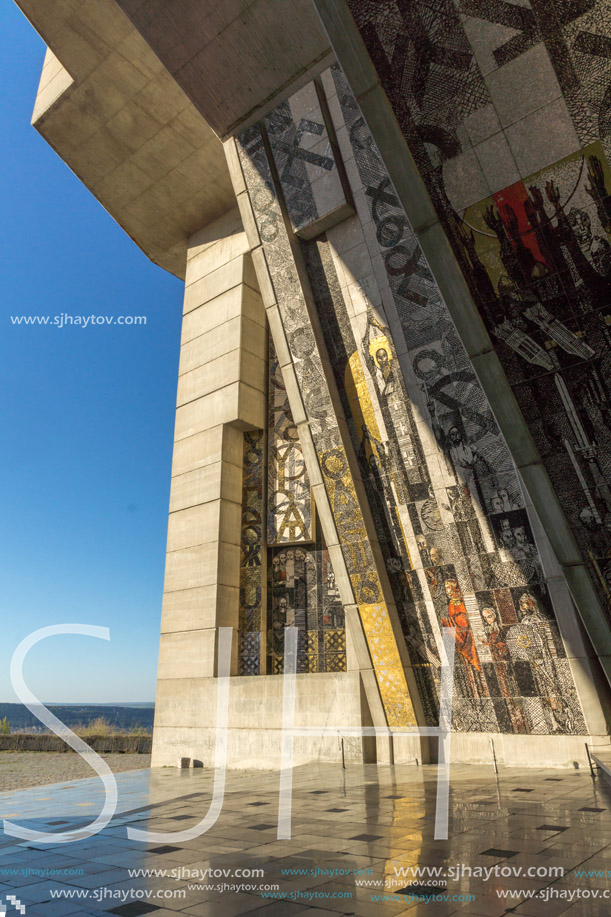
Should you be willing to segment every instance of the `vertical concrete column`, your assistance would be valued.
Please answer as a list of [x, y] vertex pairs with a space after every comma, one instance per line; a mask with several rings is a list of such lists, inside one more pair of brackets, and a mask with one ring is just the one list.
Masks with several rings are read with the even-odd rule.
[[179, 372], [158, 679], [154, 748], [154, 761], [162, 752], [165, 761], [168, 744], [185, 743], [185, 729], [200, 727], [208, 681], [217, 674], [217, 629], [221, 626], [234, 626], [232, 674], [237, 672], [243, 443], [244, 431], [265, 427], [266, 409], [266, 318], [238, 211], [232, 211], [192, 237], [189, 242]]

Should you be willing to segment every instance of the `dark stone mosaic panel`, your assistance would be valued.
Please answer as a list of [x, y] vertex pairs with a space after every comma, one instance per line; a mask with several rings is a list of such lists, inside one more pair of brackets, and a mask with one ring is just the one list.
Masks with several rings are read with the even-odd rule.
[[349, 208], [335, 156], [327, 130], [316, 85], [310, 82], [289, 99], [272, 111], [264, 120], [270, 145], [287, 209], [294, 231], [306, 238], [316, 234], [321, 225], [328, 225], [338, 218], [345, 216]]
[[268, 581], [268, 672], [279, 675], [284, 669], [284, 627], [298, 627], [297, 671], [301, 673], [346, 672], [346, 644], [344, 612], [328, 552], [319, 532], [315, 543], [288, 547], [278, 546], [269, 550]]
[[239, 672], [243, 675], [258, 675], [261, 671], [261, 634], [263, 627], [264, 591], [264, 541], [265, 497], [264, 493], [265, 433], [260, 430], [244, 433], [242, 500], [239, 611]]
[[409, 125], [410, 138], [417, 138], [417, 148], [412, 151], [423, 174], [432, 176], [433, 181], [441, 163], [458, 155], [462, 149], [462, 124], [467, 117], [491, 102], [489, 93], [462, 26], [458, 10], [452, 0], [370, 0], [348, 0], [349, 6], [384, 87], [403, 130]]

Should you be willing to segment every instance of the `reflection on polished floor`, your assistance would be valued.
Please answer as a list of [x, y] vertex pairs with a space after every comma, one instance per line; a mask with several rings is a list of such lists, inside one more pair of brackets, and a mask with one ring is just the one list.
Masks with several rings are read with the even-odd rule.
[[[588, 771], [504, 769], [497, 777], [489, 767], [455, 765], [451, 777], [449, 840], [433, 841], [437, 781], [437, 767], [367, 767], [303, 766], [293, 773], [292, 839], [277, 840], [279, 775], [267, 772], [229, 772], [222, 812], [211, 830], [190, 841], [145, 844], [127, 839], [126, 826], [171, 833], [193, 826], [209, 811], [213, 774], [203, 770], [177, 771], [167, 768], [118, 775], [119, 805], [111, 824], [97, 836], [65, 845], [22, 842], [0, 835], [0, 896], [8, 905], [7, 914], [17, 913], [11, 894], [26, 906], [25, 917], [114, 914], [130, 917], [150, 913], [160, 917], [181, 913], [203, 917], [236, 917], [256, 911], [271, 917], [299, 914], [409, 915], [415, 917], [519, 914], [537, 917], [559, 914], [603, 917], [611, 908], [611, 848], [611, 789]], [[0, 816], [38, 830], [61, 831], [92, 821], [100, 809], [104, 790], [96, 778], [0, 795]], [[157, 875], [130, 875], [130, 870], [158, 870]], [[409, 870], [415, 866], [430, 867], [428, 875]], [[258, 878], [247, 874], [255, 869], [264, 871]]]

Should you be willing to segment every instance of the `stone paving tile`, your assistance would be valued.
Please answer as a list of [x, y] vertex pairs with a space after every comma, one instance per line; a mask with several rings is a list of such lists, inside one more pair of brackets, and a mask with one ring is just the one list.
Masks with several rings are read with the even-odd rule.
[[[111, 900], [50, 900], [50, 890], [109, 890], [125, 894], [185, 890], [185, 897], [149, 901], [149, 912], [161, 917], [182, 913], [200, 917], [233, 917], [258, 911], [272, 917], [319, 913], [376, 917], [380, 915], [502, 917], [506, 912], [535, 917], [570, 914], [579, 917], [609, 917], [611, 906], [599, 908], [600, 901], [548, 901], [527, 899], [527, 893], [550, 887], [560, 889], [606, 888], [609, 882], [574, 876], [573, 868], [606, 868], [611, 848], [611, 790], [585, 773], [505, 769], [496, 778], [487, 767], [452, 767], [448, 840], [434, 841], [436, 767], [379, 767], [372, 765], [341, 770], [335, 767], [307, 767], [295, 769], [291, 839], [277, 839], [278, 774], [230, 771], [222, 811], [211, 831], [184, 843], [171, 838], [148, 845], [127, 839], [126, 826], [172, 833], [198, 824], [210, 806], [212, 775], [206, 772], [146, 771], [118, 776], [119, 806], [111, 824], [99, 834], [72, 844], [32, 843], [0, 835], [0, 884], [4, 869], [66, 870], [47, 877], [5, 875], [6, 888], [20, 893], [28, 906], [27, 917], [116, 913], [122, 917], [142, 912], [147, 902]], [[40, 789], [0, 795], [0, 810], [17, 823], [47, 831], [67, 830], [95, 818], [104, 798], [96, 779], [55, 786], [42, 799]], [[474, 901], [430, 901], [398, 895], [387, 901], [371, 900], [382, 889], [355, 883], [395, 876], [394, 867], [426, 866], [448, 868], [462, 864], [470, 868], [562, 866], [566, 874], [552, 879], [509, 875], [489, 881], [475, 875], [444, 879], [448, 896], [471, 894]], [[226, 869], [231, 877], [195, 879], [188, 876], [129, 877], [128, 869], [174, 870], [186, 866], [202, 869], [209, 867]], [[261, 897], [261, 886], [276, 885], [293, 899], [277, 900]], [[232, 871], [246, 867], [264, 869], [264, 877], [235, 878]], [[398, 876], [399, 888], [422, 884], [427, 878]], [[501, 901], [495, 888], [526, 894]], [[367, 875], [346, 875], [346, 870], [372, 869]], [[307, 870], [309, 874], [285, 875], [283, 869]], [[322, 873], [323, 869], [345, 870], [340, 876]], [[94, 804], [84, 819], [82, 803]], [[237, 887], [241, 890], [223, 890], [219, 883]], [[341, 893], [351, 897], [314, 897]], [[68, 874], [81, 867], [83, 876]]]

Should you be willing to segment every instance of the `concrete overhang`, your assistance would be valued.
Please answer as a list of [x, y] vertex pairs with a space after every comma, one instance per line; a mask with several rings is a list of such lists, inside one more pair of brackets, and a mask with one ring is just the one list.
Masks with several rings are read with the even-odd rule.
[[311, 0], [173, 0], [116, 0], [219, 137], [226, 138], [251, 123], [326, 67], [333, 60], [330, 43]]
[[15, 0], [48, 45], [32, 121], [38, 131], [150, 259], [178, 277], [184, 277], [187, 237], [234, 206], [235, 201], [221, 139], [256, 119], [331, 61], [329, 45], [310, 0], [171, 0]]

